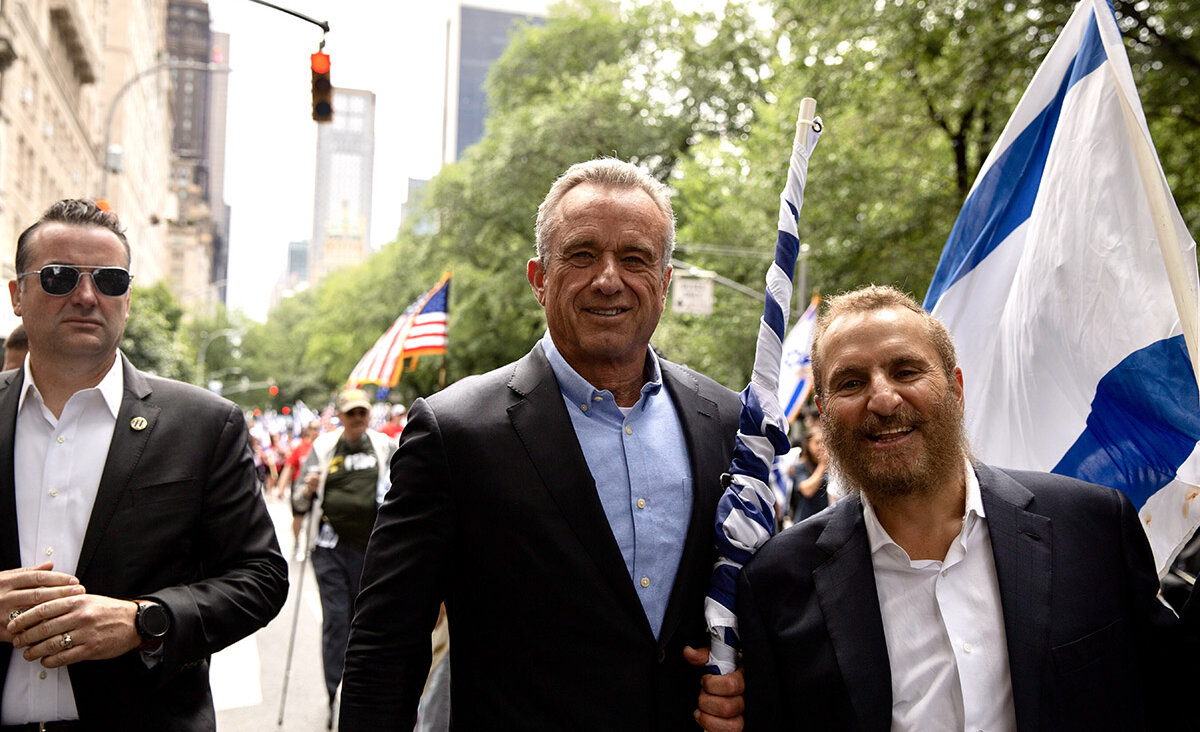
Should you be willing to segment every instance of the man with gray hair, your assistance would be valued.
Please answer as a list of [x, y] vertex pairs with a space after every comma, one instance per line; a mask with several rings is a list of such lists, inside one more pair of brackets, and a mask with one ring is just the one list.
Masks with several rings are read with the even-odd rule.
[[594, 730], [675, 730], [740, 728], [741, 674], [702, 677], [708, 642], [702, 608], [715, 556], [712, 524], [722, 489], [718, 480], [730, 462], [740, 407], [737, 395], [707, 378], [658, 357], [648, 345], [666, 303], [675, 225], [666, 188], [630, 163], [605, 158], [573, 166], [555, 182], [537, 214], [537, 255], [528, 262], [526, 276], [546, 315], [548, 331], [527, 356], [486, 375], [471, 377], [412, 405], [392, 468], [392, 484], [371, 537], [346, 659], [341, 714], [341, 730], [411, 730], [430, 661], [430, 634], [444, 599], [451, 633], [452, 711], [455, 729]]
[[739, 582], [738, 613], [744, 644], [747, 728], [757, 730], [1117, 730], [1186, 728], [1188, 708], [1174, 695], [1182, 679], [1194, 679], [1196, 607], [1185, 612], [1186, 626], [1156, 598], [1158, 583], [1148, 542], [1130, 500], [1117, 491], [1057, 475], [994, 468], [971, 460], [963, 427], [963, 379], [945, 326], [897, 289], [872, 286], [832, 298], [817, 324], [812, 351], [813, 382], [833, 471], [850, 495], [772, 539], [745, 565]]

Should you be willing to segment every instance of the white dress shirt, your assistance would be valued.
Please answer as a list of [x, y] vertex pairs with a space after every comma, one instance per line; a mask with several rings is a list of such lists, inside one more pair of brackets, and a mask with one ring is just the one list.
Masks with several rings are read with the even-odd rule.
[[1013, 732], [1017, 731], [1000, 592], [978, 481], [969, 462], [966, 471], [966, 501], [962, 530], [951, 545], [944, 560], [911, 560], [905, 551], [890, 538], [864, 495], [864, 514], [891, 671], [892, 695], [892, 730]]
[[[122, 362], [119, 356], [97, 387], [76, 392], [65, 405], [58, 419], [46, 407], [26, 361], [23, 386], [18, 405], [13, 453], [16, 506], [21, 565], [27, 567], [53, 560], [54, 571], [75, 574], [79, 555], [109, 449], [124, 388]], [[24, 649], [13, 649], [0, 702], [0, 722], [4, 725], [79, 718], [67, 668], [45, 669], [39, 661], [27, 662], [22, 655]]]

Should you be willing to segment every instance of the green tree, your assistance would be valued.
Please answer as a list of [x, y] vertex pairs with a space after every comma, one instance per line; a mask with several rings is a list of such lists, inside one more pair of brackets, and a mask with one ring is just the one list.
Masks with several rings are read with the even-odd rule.
[[189, 381], [193, 378], [194, 370], [188, 349], [179, 336], [184, 310], [172, 293], [165, 282], [161, 281], [150, 286], [134, 288], [131, 295], [130, 315], [119, 347], [137, 368], [163, 377]]

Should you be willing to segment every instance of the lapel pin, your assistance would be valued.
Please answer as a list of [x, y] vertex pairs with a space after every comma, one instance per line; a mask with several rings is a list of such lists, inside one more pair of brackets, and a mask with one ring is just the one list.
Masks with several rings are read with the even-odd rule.
[[130, 423], [131, 428], [136, 431], [144, 430], [148, 425], [147, 420], [143, 417], [139, 416], [132, 419]]

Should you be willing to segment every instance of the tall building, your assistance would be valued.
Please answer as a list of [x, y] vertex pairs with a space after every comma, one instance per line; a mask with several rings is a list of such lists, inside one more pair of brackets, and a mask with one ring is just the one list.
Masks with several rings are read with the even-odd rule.
[[308, 271], [310, 283], [315, 285], [331, 272], [363, 262], [369, 251], [369, 244], [373, 175], [375, 94], [369, 91], [335, 88], [333, 97], [334, 113], [332, 122], [318, 125], [314, 219]]
[[475, 0], [460, 4], [450, 20], [447, 33], [446, 116], [444, 122], [443, 163], [456, 161], [467, 148], [482, 139], [487, 111], [485, 81], [492, 64], [500, 57], [508, 45], [510, 34], [516, 24], [522, 22], [541, 25], [545, 22], [546, 2], [539, 0]]
[[167, 14], [167, 41], [172, 87], [171, 190], [177, 200], [177, 214], [170, 220], [169, 255], [169, 274], [173, 291], [182, 303], [194, 308], [208, 306], [224, 301], [228, 258], [228, 214], [223, 197], [224, 143], [227, 79], [226, 69], [212, 67], [228, 63], [229, 35], [211, 33], [209, 12], [206, 0], [169, 0]]

